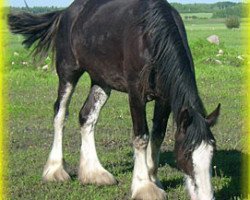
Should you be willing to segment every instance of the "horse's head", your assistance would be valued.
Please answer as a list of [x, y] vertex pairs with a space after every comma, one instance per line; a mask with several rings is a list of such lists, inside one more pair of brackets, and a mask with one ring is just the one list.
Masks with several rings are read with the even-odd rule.
[[202, 116], [199, 112], [191, 108], [186, 108], [181, 111], [177, 119], [177, 129], [175, 137], [176, 141], [175, 146], [175, 152], [178, 166], [181, 170], [185, 172], [186, 176], [186, 182], [187, 188], [192, 200], [210, 200], [214, 199], [213, 195], [213, 191], [211, 183], [211, 163], [215, 146], [215, 140], [212, 133], [210, 129], [216, 122], [219, 115], [220, 109], [220, 105], [210, 114], [206, 117]]

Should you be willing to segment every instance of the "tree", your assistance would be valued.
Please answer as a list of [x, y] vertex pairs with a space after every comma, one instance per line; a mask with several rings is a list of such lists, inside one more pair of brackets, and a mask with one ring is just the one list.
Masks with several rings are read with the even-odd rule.
[[229, 28], [230, 29], [235, 28], [239, 28], [240, 26], [240, 21], [238, 17], [236, 16], [232, 16], [227, 18], [225, 23], [228, 29]]

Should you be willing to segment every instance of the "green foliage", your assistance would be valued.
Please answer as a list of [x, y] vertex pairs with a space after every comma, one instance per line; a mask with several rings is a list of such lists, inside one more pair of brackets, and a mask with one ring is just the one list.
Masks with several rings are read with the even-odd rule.
[[211, 56], [216, 56], [217, 52], [219, 51], [220, 47], [214, 44], [210, 44], [209, 42], [204, 39], [199, 39], [195, 41], [190, 43], [190, 47], [192, 50], [193, 57], [195, 57], [197, 61], [202, 61], [207, 58]]
[[30, 8], [26, 7], [11, 7], [10, 10], [16, 12], [29, 12], [34, 14], [38, 14], [43, 13], [51, 12], [62, 9], [54, 6], [51, 7], [45, 6], [43, 7], [34, 7]]
[[205, 4], [201, 3], [189, 4], [173, 3], [170, 4], [177, 9], [180, 13], [210, 13], [214, 11], [215, 7], [215, 5], [213, 4]]
[[182, 18], [185, 20], [201, 19], [208, 19], [212, 17], [213, 13], [181, 13]]
[[188, 4], [172, 3], [173, 7], [174, 7], [181, 13], [213, 13], [213, 18], [225, 18], [232, 15], [240, 17], [247, 17], [248, 15], [248, 13], [246, 9], [244, 9], [248, 6], [244, 3], [223, 2], [222, 2], [217, 2], [219, 3], [209, 4], [202, 3]]
[[213, 14], [213, 18], [226, 18], [230, 16], [237, 16], [243, 18], [243, 17], [247, 17], [247, 12], [246, 12], [242, 9], [247, 5], [243, 4], [239, 3], [240, 4], [235, 4], [234, 6], [230, 6], [229, 8], [229, 6], [214, 12]]
[[235, 28], [239, 28], [240, 26], [240, 21], [238, 17], [236, 16], [230, 16], [232, 17], [228, 17], [225, 22], [226, 27], [230, 29]]
[[223, 10], [227, 8], [233, 7], [239, 4], [240, 6], [241, 4], [241, 3], [223, 2], [220, 2], [212, 4], [200, 3], [188, 4], [174, 3], [170, 3], [181, 13], [199, 13], [197, 12], [204, 13], [212, 13], [216, 11]]
[[[244, 65], [246, 61], [239, 53], [236, 49], [229, 48], [222, 43], [222, 44], [218, 45], [212, 44], [207, 41], [204, 39], [200, 39], [190, 43], [190, 48], [191, 46], [193, 56], [197, 62], [197, 63], [201, 64], [218, 65], [225, 65], [235, 67], [240, 67]], [[218, 53], [223, 50], [223, 53]]]
[[186, 21], [188, 19], [198, 19], [198, 16], [194, 15], [190, 16], [185, 16]]

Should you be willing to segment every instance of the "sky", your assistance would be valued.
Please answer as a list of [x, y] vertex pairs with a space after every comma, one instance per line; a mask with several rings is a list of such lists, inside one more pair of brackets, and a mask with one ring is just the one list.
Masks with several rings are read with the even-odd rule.
[[[69, 6], [73, 1], [74, 0], [26, 0], [27, 4], [31, 7], [36, 6], [50, 6], [65, 7]], [[220, 1], [226, 1], [237, 2], [241, 2], [241, 0], [205, 0], [168, 0], [168, 2], [188, 3], [214, 3]], [[10, 6], [20, 7], [24, 7], [25, 5], [24, 0], [7, 0], [5, 1], [9, 2]]]

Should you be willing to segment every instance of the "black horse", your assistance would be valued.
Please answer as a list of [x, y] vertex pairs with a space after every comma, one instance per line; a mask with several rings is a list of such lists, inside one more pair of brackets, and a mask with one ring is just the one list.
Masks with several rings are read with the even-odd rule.
[[[207, 115], [198, 93], [195, 77], [193, 61], [188, 44], [184, 26], [179, 13], [164, 0], [75, 0], [67, 9], [41, 15], [34, 15], [26, 13], [9, 14], [9, 25], [12, 32], [23, 35], [25, 39], [23, 43], [28, 47], [35, 44], [34, 53], [45, 58], [51, 49], [55, 54], [56, 67], [59, 78], [58, 97], [54, 106], [54, 126], [55, 132], [53, 146], [43, 173], [43, 179], [47, 181], [64, 181], [70, 179], [63, 165], [62, 141], [64, 120], [75, 86], [82, 75], [85, 71], [90, 75], [92, 83], [89, 95], [80, 112], [79, 117], [81, 128], [82, 141], [79, 172], [79, 179], [84, 184], [90, 184], [107, 185], [116, 184], [116, 179], [106, 170], [102, 167], [97, 156], [94, 141], [94, 129], [100, 110], [107, 100], [112, 89], [128, 93], [134, 133], [133, 141], [135, 158], [132, 186], [132, 199], [165, 199], [166, 195], [157, 177], [158, 159], [159, 149], [164, 138], [168, 119], [171, 111], [177, 125], [175, 151], [178, 167], [185, 173], [186, 184], [192, 200], [209, 200], [214, 199], [213, 190], [211, 184], [211, 161], [215, 144], [215, 140], [210, 129], [215, 123], [219, 114], [220, 104], [212, 114]], [[147, 101], [155, 100], [152, 134], [148, 131], [145, 108]]]

